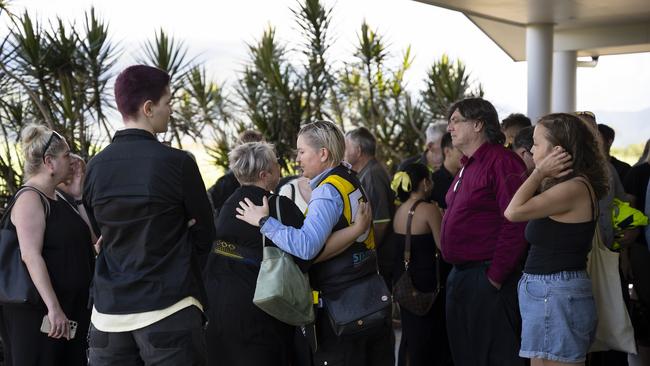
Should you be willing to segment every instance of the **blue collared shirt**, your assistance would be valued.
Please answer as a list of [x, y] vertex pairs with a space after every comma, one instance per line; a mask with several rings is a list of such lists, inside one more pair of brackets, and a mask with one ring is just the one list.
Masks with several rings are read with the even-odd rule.
[[322, 249], [333, 228], [342, 214], [344, 203], [338, 191], [331, 184], [318, 185], [322, 180], [333, 168], [326, 170], [310, 181], [312, 192], [303, 226], [299, 229], [284, 225], [274, 218], [270, 217], [260, 229], [261, 233], [271, 240], [284, 251], [304, 260], [309, 260], [315, 257]]

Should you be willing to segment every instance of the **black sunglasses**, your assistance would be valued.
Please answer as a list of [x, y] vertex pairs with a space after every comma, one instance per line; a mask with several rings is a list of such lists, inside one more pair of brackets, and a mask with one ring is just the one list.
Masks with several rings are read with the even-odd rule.
[[55, 138], [59, 140], [63, 140], [63, 138], [60, 134], [55, 131], [52, 131], [52, 133], [49, 138], [43, 150], [42, 154], [42, 158], [43, 162], [45, 162], [45, 158], [47, 150], [48, 150]]

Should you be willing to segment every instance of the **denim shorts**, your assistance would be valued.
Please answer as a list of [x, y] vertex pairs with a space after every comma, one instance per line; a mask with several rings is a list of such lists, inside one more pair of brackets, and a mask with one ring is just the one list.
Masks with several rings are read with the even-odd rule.
[[558, 362], [573, 363], [584, 362], [589, 348], [594, 339], [597, 322], [597, 317], [591, 281], [585, 271], [564, 271], [551, 274], [537, 275], [524, 273], [518, 284], [518, 294], [522, 325], [521, 347], [519, 355], [526, 358], [539, 358]]

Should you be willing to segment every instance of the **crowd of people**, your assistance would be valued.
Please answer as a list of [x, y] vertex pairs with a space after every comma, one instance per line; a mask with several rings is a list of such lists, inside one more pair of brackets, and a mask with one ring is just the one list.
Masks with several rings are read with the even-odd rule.
[[[481, 98], [467, 98], [450, 105], [446, 119], [428, 126], [423, 154], [403, 160], [392, 172], [380, 158], [376, 138], [363, 126], [344, 133], [336, 124], [322, 120], [303, 125], [298, 134], [295, 159], [300, 175], [283, 177], [274, 148], [258, 131], [244, 131], [228, 155], [230, 168], [207, 192], [192, 154], [160, 143], [156, 135], [167, 131], [171, 110], [170, 75], [154, 67], [135, 65], [122, 70], [115, 81], [115, 102], [125, 124], [108, 145], [87, 163], [72, 153], [64, 137], [40, 124], [26, 126], [21, 134], [25, 179], [6, 213], [7, 228], [16, 232], [21, 258], [40, 297], [37, 301], [0, 304], [0, 335], [4, 343], [4, 366], [81, 365], [150, 365], [387, 366], [454, 365], [461, 366], [546, 365], [627, 365], [627, 353], [614, 351], [591, 353], [601, 309], [597, 307], [587, 264], [595, 233], [609, 249], [620, 252], [621, 292], [631, 314], [646, 314], [650, 306], [650, 252], [644, 227], [612, 219], [622, 202], [648, 215], [650, 159], [647, 153], [632, 167], [609, 154], [616, 134], [589, 112], [548, 114], [533, 123], [524, 114], [513, 114], [501, 121], [492, 103]], [[295, 326], [276, 319], [253, 303], [265, 246], [277, 247], [289, 255], [313, 287], [314, 323]], [[420, 304], [391, 300], [390, 292], [403, 288], [404, 277]], [[633, 316], [639, 346], [648, 346], [648, 318]], [[398, 345], [393, 328], [396, 323], [402, 327]], [[636, 291], [630, 298], [629, 283]]]

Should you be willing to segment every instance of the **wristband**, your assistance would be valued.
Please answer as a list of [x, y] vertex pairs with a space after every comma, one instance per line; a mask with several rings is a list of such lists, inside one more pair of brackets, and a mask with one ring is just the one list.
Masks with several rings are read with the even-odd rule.
[[260, 219], [258, 223], [258, 226], [261, 228], [266, 222], [269, 218], [268, 214], [267, 216], [265, 216], [261, 218]]

